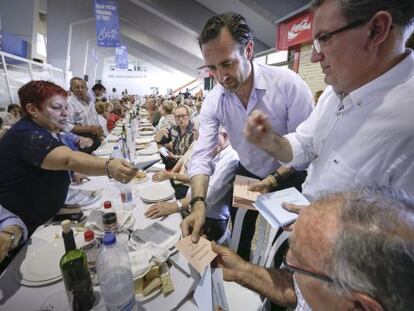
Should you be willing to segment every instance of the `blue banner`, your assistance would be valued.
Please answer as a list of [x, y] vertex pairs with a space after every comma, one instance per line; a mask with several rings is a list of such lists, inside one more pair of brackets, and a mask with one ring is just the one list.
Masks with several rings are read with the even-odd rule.
[[96, 21], [96, 28], [97, 42], [98, 46], [103, 47], [120, 47], [119, 20], [117, 6], [117, 0], [94, 0], [94, 9]]
[[121, 69], [128, 69], [128, 57], [127, 48], [126, 46], [123, 46], [115, 48], [115, 54], [116, 68]]

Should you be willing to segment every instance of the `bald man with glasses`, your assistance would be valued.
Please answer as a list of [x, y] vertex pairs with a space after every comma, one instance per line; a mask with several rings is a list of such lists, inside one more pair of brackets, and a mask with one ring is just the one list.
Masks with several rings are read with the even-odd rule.
[[315, 201], [306, 209], [301, 212], [294, 226], [290, 239], [290, 246], [280, 269], [268, 269], [246, 262], [229, 249], [213, 243], [212, 249], [218, 254], [217, 263], [222, 267], [225, 280], [236, 282], [283, 306], [294, 307], [296, 311], [310, 310], [317, 311], [327, 310], [344, 311], [350, 310], [383, 311], [387, 310], [400, 311], [412, 310], [414, 302], [414, 287], [412, 281], [414, 277], [414, 201], [402, 193], [366, 189], [326, 195]]

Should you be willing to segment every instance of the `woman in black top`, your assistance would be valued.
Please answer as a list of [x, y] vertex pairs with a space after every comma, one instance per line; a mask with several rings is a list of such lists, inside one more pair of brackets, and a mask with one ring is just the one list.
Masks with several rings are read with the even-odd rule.
[[106, 175], [122, 182], [128, 182], [136, 175], [136, 170], [127, 161], [114, 159], [101, 159], [79, 152], [74, 151], [63, 145], [57, 133], [65, 127], [68, 114], [67, 94], [65, 90], [59, 86], [47, 81], [31, 81], [20, 88], [18, 92], [23, 118], [12, 127], [0, 141], [0, 204], [21, 218], [28, 228], [30, 234], [39, 226], [55, 215], [64, 204], [70, 182], [69, 170], [90, 175]]

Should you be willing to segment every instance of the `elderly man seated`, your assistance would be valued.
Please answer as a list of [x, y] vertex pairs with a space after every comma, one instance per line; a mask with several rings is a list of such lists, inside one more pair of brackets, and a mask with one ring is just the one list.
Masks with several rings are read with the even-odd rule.
[[159, 130], [155, 135], [154, 139], [158, 144], [163, 145], [169, 150], [169, 154], [164, 158], [166, 169], [172, 169], [182, 155], [184, 155], [194, 140], [194, 136], [192, 131], [193, 127], [193, 124], [190, 120], [190, 116], [188, 108], [184, 105], [180, 105], [175, 109], [174, 113], [176, 124], [168, 129], [164, 128]]
[[266, 269], [244, 261], [230, 250], [213, 243], [213, 249], [218, 255], [218, 260], [223, 269], [225, 280], [234, 281], [259, 293], [276, 303], [287, 306], [296, 306], [296, 310], [367, 310], [374, 311], [391, 310], [396, 311], [413, 310], [414, 300], [414, 286], [412, 281], [414, 277], [414, 203], [402, 195], [376, 191], [359, 191], [332, 194], [315, 201], [307, 208], [302, 211], [293, 227], [293, 231], [290, 240], [290, 248], [284, 260], [283, 270]]

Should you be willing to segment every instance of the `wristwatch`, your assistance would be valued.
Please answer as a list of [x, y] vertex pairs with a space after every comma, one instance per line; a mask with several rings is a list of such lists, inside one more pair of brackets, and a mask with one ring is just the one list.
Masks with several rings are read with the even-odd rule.
[[183, 205], [181, 201], [179, 200], [176, 201], [177, 205], [177, 211], [181, 211], [183, 209]]
[[13, 232], [7, 231], [2, 231], [4, 230], [0, 231], [1, 232], [7, 234], [9, 237], [10, 245], [9, 250], [13, 248], [16, 238], [15, 234]]

